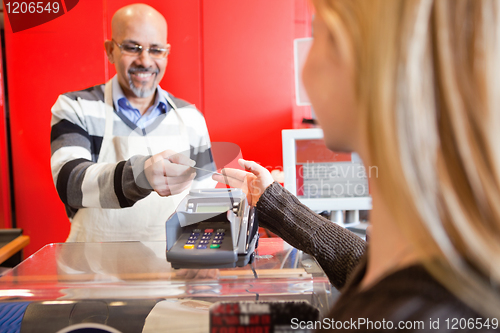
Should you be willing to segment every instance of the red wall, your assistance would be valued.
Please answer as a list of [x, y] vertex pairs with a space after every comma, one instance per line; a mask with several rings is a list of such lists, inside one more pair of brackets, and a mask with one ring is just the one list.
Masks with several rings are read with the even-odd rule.
[[73, 10], [54, 20], [39, 26], [13, 34], [10, 30], [8, 20], [5, 16], [6, 48], [12, 150], [16, 217], [17, 225], [32, 239], [25, 251], [26, 257], [47, 243], [64, 241], [69, 231], [69, 223], [64, 211], [64, 207], [57, 195], [50, 172], [50, 131], [51, 107], [60, 93], [92, 86], [105, 80], [105, 56], [102, 45], [103, 37], [102, 1], [81, 1]]
[[2, 65], [1, 46], [0, 48], [0, 120], [0, 228], [7, 228], [11, 227], [11, 215], [10, 186], [7, 143], [7, 120], [5, 116], [5, 100], [3, 83], [4, 77], [3, 67]]
[[[205, 114], [212, 141], [230, 141], [239, 145], [245, 158], [255, 160], [266, 166], [276, 168], [282, 166], [281, 141], [281, 129], [293, 127], [298, 119], [307, 114], [308, 109], [296, 107], [294, 103], [293, 58], [293, 39], [310, 35], [310, 14], [305, 0], [260, 0], [246, 1], [224, 0], [151, 0], [146, 2], [161, 11], [169, 23], [169, 39], [172, 49], [166, 74], [161, 86], [175, 95], [194, 103]], [[136, 1], [110, 0], [81, 1], [68, 13], [46, 24], [13, 34], [5, 16], [7, 67], [11, 122], [14, 183], [17, 223], [32, 239], [25, 253], [29, 255], [47, 243], [64, 241], [69, 231], [69, 224], [53, 184], [50, 172], [50, 109], [60, 93], [84, 88], [103, 82], [114, 75], [115, 71], [105, 58], [103, 42], [110, 34], [109, 28], [112, 15], [118, 8]]]
[[220, 1], [205, 1], [203, 10], [204, 36], [204, 63], [205, 113], [213, 141], [231, 141], [242, 147], [244, 157], [274, 168], [282, 165], [281, 148], [281, 128], [292, 128], [293, 72], [293, 62], [285, 60], [293, 55], [294, 13], [293, 1], [287, 0], [261, 1], [248, 1], [218, 0]]

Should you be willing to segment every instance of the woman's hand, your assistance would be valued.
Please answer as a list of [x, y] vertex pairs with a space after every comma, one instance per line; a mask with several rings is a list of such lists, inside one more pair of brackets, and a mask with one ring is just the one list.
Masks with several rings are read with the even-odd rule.
[[238, 162], [246, 171], [237, 169], [227, 168], [221, 170], [222, 175], [215, 174], [211, 177], [218, 182], [234, 187], [242, 189], [247, 196], [247, 200], [251, 206], [255, 206], [267, 187], [273, 183], [273, 179], [269, 171], [255, 162], [239, 159]]

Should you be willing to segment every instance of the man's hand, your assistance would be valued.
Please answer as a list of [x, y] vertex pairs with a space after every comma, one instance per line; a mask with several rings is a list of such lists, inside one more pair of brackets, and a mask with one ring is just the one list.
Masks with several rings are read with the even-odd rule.
[[269, 171], [255, 162], [239, 159], [238, 162], [246, 171], [237, 169], [227, 168], [221, 170], [221, 175], [214, 174], [212, 178], [217, 181], [236, 188], [241, 188], [246, 195], [248, 201], [251, 206], [255, 206], [267, 187], [273, 183], [273, 179]]
[[196, 174], [196, 170], [189, 167], [196, 165], [194, 161], [183, 155], [170, 150], [166, 150], [153, 156], [147, 160], [144, 165], [144, 172], [149, 183], [153, 189], [155, 191], [161, 196], [167, 196], [180, 193], [189, 187]]

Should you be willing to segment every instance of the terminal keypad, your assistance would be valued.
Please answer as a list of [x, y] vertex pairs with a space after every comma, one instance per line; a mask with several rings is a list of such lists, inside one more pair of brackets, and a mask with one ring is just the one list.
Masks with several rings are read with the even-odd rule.
[[193, 229], [187, 240], [186, 244], [184, 245], [184, 249], [188, 249], [190, 250], [194, 249], [203, 250], [208, 248], [213, 249], [221, 248], [220, 247], [223, 241], [225, 233], [225, 229], [220, 228], [215, 230], [208, 228], [206, 229]]

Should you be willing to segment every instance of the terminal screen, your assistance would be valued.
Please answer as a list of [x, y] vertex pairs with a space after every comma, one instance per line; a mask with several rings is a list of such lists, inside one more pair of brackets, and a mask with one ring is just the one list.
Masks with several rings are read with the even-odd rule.
[[196, 208], [196, 212], [199, 213], [221, 213], [229, 210], [231, 208], [227, 205], [208, 205], [198, 204]]

